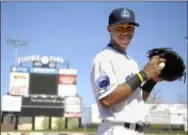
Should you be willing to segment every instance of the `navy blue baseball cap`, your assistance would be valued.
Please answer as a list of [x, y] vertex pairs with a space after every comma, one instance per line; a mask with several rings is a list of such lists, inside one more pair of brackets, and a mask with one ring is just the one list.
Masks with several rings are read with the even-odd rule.
[[138, 27], [139, 27], [139, 25], [136, 21], [135, 23], [135, 15], [133, 11], [127, 8], [117, 8], [119, 9], [114, 9], [109, 16], [109, 26], [113, 26], [123, 23], [130, 23]]

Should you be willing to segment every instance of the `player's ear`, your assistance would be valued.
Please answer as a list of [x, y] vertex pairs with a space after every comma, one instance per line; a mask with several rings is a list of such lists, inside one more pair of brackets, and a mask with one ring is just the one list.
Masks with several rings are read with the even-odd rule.
[[111, 32], [111, 27], [109, 26], [107, 26], [107, 29], [110, 34]]

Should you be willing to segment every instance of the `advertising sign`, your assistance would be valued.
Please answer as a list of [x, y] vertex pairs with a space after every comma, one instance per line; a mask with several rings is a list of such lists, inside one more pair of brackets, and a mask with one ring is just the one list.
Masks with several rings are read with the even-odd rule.
[[68, 69], [62, 69], [64, 70], [60, 70], [58, 80], [58, 95], [63, 97], [66, 96], [76, 96], [76, 90], [77, 76], [77, 72], [76, 70]]
[[37, 67], [33, 67], [35, 68], [30, 68], [30, 72], [33, 73], [38, 73], [51, 74], [57, 74], [58, 73], [57, 69], [53, 68], [49, 68]]
[[76, 75], [70, 75], [64, 74], [60, 74], [59, 77], [59, 84], [68, 85], [76, 85]]
[[184, 124], [183, 119], [184, 121], [184, 115], [182, 114], [171, 114], [170, 121], [171, 124]]
[[10, 75], [10, 84], [9, 91], [10, 95], [17, 95], [28, 96], [29, 90], [29, 73], [25, 73], [11, 72]]
[[22, 101], [22, 97], [18, 96], [16, 96], [4, 95], [2, 99], [2, 111], [13, 112], [20, 112], [21, 110]]
[[74, 117], [78, 118], [76, 117], [81, 117], [81, 99], [79, 97], [75, 97], [75, 96], [73, 97], [65, 97], [64, 102], [64, 117]]
[[50, 108], [63, 108], [64, 104], [63, 106], [64, 102], [64, 99], [60, 97], [44, 96], [40, 95], [42, 96], [37, 96], [23, 97], [23, 99], [22, 106], [25, 107], [32, 107], [45, 108], [43, 107]]
[[13, 66], [12, 68], [11, 66], [11, 72], [26, 72], [27, 73], [28, 72], [28, 68], [26, 67], [17, 67]]

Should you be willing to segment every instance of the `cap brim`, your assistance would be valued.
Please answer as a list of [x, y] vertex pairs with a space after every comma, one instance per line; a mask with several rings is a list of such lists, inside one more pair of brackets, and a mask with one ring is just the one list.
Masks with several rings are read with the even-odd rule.
[[119, 24], [127, 23], [132, 24], [137, 27], [141, 26], [137, 23], [135, 22], [130, 21], [132, 22], [126, 21], [122, 21], [124, 20], [117, 22], [110, 25], [111, 26], [115, 26]]

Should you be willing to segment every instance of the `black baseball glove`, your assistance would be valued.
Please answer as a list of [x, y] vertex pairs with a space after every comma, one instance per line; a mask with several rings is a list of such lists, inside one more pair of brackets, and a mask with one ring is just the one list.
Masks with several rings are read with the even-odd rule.
[[185, 66], [184, 61], [180, 55], [176, 52], [174, 51], [170, 48], [155, 48], [153, 49], [148, 51], [147, 54], [147, 58], [148, 56], [151, 60], [151, 56], [152, 57], [156, 55], [160, 56], [162, 58], [166, 59], [165, 66], [163, 70], [162, 70], [160, 75], [159, 77], [166, 81], [174, 81], [180, 78], [184, 75]]

